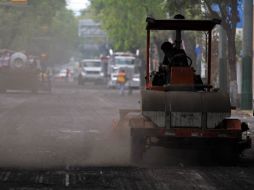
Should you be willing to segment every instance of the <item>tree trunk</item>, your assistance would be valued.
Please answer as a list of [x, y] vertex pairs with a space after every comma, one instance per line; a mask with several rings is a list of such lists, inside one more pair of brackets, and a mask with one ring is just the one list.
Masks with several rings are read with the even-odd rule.
[[228, 32], [228, 59], [230, 70], [230, 81], [234, 81], [237, 80], [236, 67], [236, 50], [235, 41], [235, 37], [236, 36], [232, 35], [231, 31], [229, 32], [228, 30], [227, 34]]
[[228, 60], [230, 71], [229, 69], [230, 83], [230, 95], [231, 105], [234, 106], [238, 107], [239, 105], [238, 91], [237, 82], [236, 62], [236, 54], [235, 37], [235, 30], [229, 29], [231, 30], [227, 30], [228, 40]]

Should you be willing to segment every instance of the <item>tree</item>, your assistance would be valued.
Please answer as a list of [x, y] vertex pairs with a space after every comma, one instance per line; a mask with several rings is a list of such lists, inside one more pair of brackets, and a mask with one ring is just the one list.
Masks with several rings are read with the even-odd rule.
[[[228, 39], [227, 44], [228, 45], [227, 50], [227, 59], [229, 67], [229, 71], [230, 89], [231, 104], [234, 105], [238, 104], [237, 91], [237, 82], [236, 63], [237, 59], [236, 44], [235, 39], [236, 41], [236, 26], [240, 19], [239, 20], [238, 7], [239, 3], [243, 3], [242, 2], [241, 0], [225, 0], [221, 1], [217, 0], [211, 1], [213, 0], [204, 0], [205, 7], [207, 8], [207, 12], [209, 17], [220, 18], [222, 21], [221, 26], [222, 24], [222, 26], [226, 32], [227, 38]], [[214, 4], [218, 5], [218, 11], [213, 9]]]
[[[176, 1], [166, 0], [164, 3], [164, 10], [172, 15], [180, 12], [185, 15], [189, 18], [211, 18], [209, 19], [216, 18], [222, 20], [221, 26], [225, 29], [227, 35], [228, 43], [228, 53], [226, 54], [229, 66], [229, 75], [230, 81], [236, 81], [236, 63], [237, 57], [236, 46], [235, 42], [236, 36], [236, 26], [239, 21], [239, 17], [238, 10], [239, 3], [242, 3], [242, 0], [206, 0]], [[215, 10], [214, 8], [217, 4], [218, 9]]]
[[[204, 3], [207, 9], [206, 13], [208, 13], [208, 16], [212, 18], [220, 18], [222, 21], [221, 25], [225, 30], [227, 35], [228, 41], [228, 61], [230, 69], [230, 81], [236, 81], [236, 59], [237, 61], [236, 52], [236, 46], [235, 42], [236, 36], [236, 26], [240, 19], [239, 17], [238, 10], [238, 5], [243, 1], [239, 0], [225, 0], [221, 1], [217, 0], [204, 0]], [[215, 3], [218, 5], [219, 11], [215, 11], [212, 7]]]
[[[174, 16], [178, 14], [182, 14], [187, 19], [202, 19], [204, 18], [204, 14], [202, 11], [201, 7], [200, 0], [192, 0], [188, 1], [180, 0], [175, 1], [169, 0], [165, 0], [163, 3], [163, 11], [167, 13], [168, 17], [172, 19]], [[203, 35], [200, 35], [200, 32], [183, 32], [182, 38], [185, 49], [188, 53], [189, 56], [191, 57], [194, 64], [193, 65], [199, 74], [201, 71], [201, 60], [197, 61], [196, 60], [195, 47], [196, 49], [196, 43], [200, 45], [202, 44], [203, 39]]]
[[[57, 9], [62, 6], [65, 6], [65, 0], [51, 1], [47, 0], [43, 1], [32, 0], [28, 0], [28, 7], [16, 6], [6, 6], [0, 5], [0, 15], [2, 19], [0, 21], [0, 34], [4, 37], [1, 42], [1, 46], [4, 48], [26, 48], [32, 39], [31, 37], [41, 32], [41, 26], [49, 26], [52, 19]], [[6, 2], [6, 0], [1, 0], [0, 3]]]
[[72, 11], [61, 8], [63, 9], [57, 11], [52, 21], [52, 23], [49, 31], [49, 35], [51, 39], [49, 48], [52, 55], [51, 58], [51, 62], [55, 63], [59, 62], [62, 63], [67, 60], [76, 53], [74, 53], [78, 48], [79, 39], [78, 34], [78, 23], [72, 12]]
[[[0, 40], [0, 49], [12, 49], [18, 51], [26, 51], [29, 53], [40, 55], [42, 53], [47, 53], [50, 60], [52, 57], [52, 62], [60, 61], [68, 56], [73, 49], [78, 40], [78, 34], [77, 19], [73, 16], [72, 12], [66, 9], [66, 4], [65, 0], [45, 0], [41, 1], [35, 0], [28, 0], [28, 7], [16, 6], [0, 6], [0, 14], [1, 18], [0, 23], [0, 34], [2, 37]], [[59, 56], [59, 49], [61, 49], [61, 56]], [[7, 2], [3, 0], [0, 0], [0, 3]]]
[[[227, 35], [228, 41], [228, 60], [230, 68], [230, 80], [235, 82], [236, 78], [236, 48], [235, 44], [236, 32], [236, 26], [239, 21], [239, 17], [238, 10], [239, 3], [242, 3], [242, 0], [203, 0], [181, 1], [174, 1], [166, 0], [164, 6], [166, 11], [174, 14], [177, 10], [188, 16], [196, 18], [202, 16], [206, 18], [217, 18], [222, 20], [221, 26], [225, 29]], [[213, 7], [217, 5], [218, 9], [214, 11]], [[202, 6], [206, 11], [202, 10], [201, 7]]]
[[140, 50], [141, 65], [140, 69], [141, 77], [141, 82], [142, 86], [144, 85], [145, 71], [145, 57], [146, 25], [146, 17], [151, 16], [158, 19], [161, 18], [165, 18], [164, 10], [163, 12], [162, 8], [162, 4], [163, 0], [158, 1], [150, 0], [130, 0], [126, 1], [114, 0], [90, 0], [91, 4], [92, 11], [96, 16], [96, 17], [102, 24], [103, 29], [106, 31], [109, 38], [110, 43], [112, 44], [114, 50], [119, 51], [130, 51], [135, 52], [136, 48]]
[[202, 14], [201, 5], [201, 1], [199, 0], [191, 0], [187, 1], [183, 0], [173, 0], [175, 1], [169, 0], [165, 0], [162, 5], [163, 5], [163, 9], [167, 14], [169, 18], [171, 18], [175, 15], [177, 14], [181, 14], [185, 16], [187, 18], [194, 19], [198, 19], [202, 18], [203, 12]]
[[161, 18], [164, 14], [161, 8], [161, 3], [156, 2], [152, 0], [144, 0], [140, 1], [132, 0], [127, 1], [111, 0], [103, 1], [105, 0], [90, 0], [91, 4], [91, 8], [95, 10], [94, 11], [98, 18], [102, 23], [103, 28], [107, 31], [109, 38], [113, 45], [114, 49], [121, 50], [130, 50], [134, 51], [134, 50], [139, 48], [144, 47], [145, 39], [145, 27], [146, 23], [145, 21], [147, 16], [153, 16], [156, 18]]

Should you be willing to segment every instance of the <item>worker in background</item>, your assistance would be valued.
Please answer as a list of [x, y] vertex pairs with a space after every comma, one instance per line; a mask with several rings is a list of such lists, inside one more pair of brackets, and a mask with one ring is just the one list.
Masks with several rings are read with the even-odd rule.
[[117, 82], [120, 92], [121, 95], [124, 95], [125, 85], [127, 81], [127, 78], [126, 73], [124, 69], [121, 69], [118, 73], [117, 78]]
[[124, 67], [124, 70], [126, 74], [126, 78], [125, 89], [127, 88], [128, 92], [128, 95], [131, 95], [132, 93], [132, 88], [131, 84], [132, 86], [131, 82], [134, 74], [134, 69], [126, 67], [125, 69]]
[[0, 55], [0, 68], [4, 66], [4, 52], [1, 52]]
[[1, 56], [1, 61], [0, 66], [3, 67], [8, 67], [10, 63], [11, 56], [11, 52], [7, 50], [4, 50], [3, 54]]
[[70, 70], [68, 67], [66, 70], [65, 82], [68, 82], [70, 77], [70, 73], [71, 75]]
[[79, 63], [77, 73], [78, 71], [78, 85], [84, 85], [84, 80], [82, 74], [83, 68], [81, 63]]

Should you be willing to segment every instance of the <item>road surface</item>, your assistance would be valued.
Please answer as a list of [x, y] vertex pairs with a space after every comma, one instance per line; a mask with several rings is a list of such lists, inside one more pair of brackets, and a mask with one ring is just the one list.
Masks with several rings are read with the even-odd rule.
[[[44, 93], [32, 94], [28, 92], [10, 91], [5, 94], [0, 94], [0, 189], [30, 190], [37, 189], [49, 190], [62, 189], [145, 189], [149, 190], [178, 189], [202, 189], [206, 190], [225, 189], [235, 190], [242, 189], [254, 189], [254, 150], [248, 150], [241, 161], [236, 166], [223, 166], [212, 163], [202, 163], [198, 154], [187, 152], [174, 152], [161, 148], [153, 148], [145, 154], [144, 165], [137, 167], [131, 166], [129, 162], [129, 138], [122, 138], [115, 134], [113, 126], [118, 117], [119, 108], [138, 109], [140, 105], [139, 91], [135, 91], [132, 95], [121, 96], [117, 90], [87, 84], [83, 87], [70, 83], [54, 83], [52, 93]], [[243, 118], [253, 124], [252, 116]]]

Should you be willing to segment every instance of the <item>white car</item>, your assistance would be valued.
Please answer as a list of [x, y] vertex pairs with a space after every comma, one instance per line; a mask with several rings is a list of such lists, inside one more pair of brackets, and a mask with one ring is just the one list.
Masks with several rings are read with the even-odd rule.
[[88, 81], [95, 82], [102, 82], [104, 78], [104, 74], [101, 60], [99, 59], [85, 59], [80, 62], [81, 70], [78, 78], [79, 82], [79, 84], [83, 84], [86, 82], [90, 82]]

